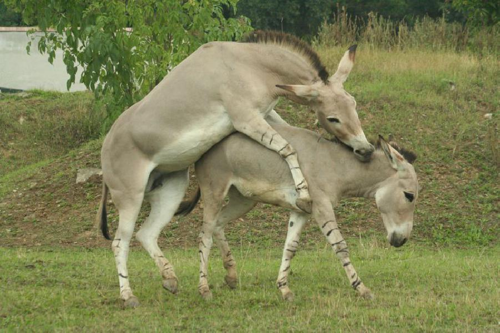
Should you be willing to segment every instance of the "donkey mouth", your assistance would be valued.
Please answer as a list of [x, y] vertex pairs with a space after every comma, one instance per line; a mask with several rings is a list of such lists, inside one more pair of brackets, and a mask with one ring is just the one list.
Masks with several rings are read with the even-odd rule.
[[358, 160], [359, 160], [362, 162], [369, 162], [374, 151], [374, 149], [355, 149], [353, 151]]
[[402, 246], [406, 243], [408, 239], [405, 237], [401, 237], [394, 233], [392, 233], [389, 241], [391, 245], [397, 248]]

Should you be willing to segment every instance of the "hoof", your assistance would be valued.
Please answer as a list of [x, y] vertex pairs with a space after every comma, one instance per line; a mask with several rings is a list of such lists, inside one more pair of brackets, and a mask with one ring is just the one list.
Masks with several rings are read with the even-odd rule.
[[225, 276], [225, 281], [227, 284], [231, 289], [235, 289], [237, 286], [237, 278], [233, 278], [228, 276]]
[[291, 292], [285, 293], [287, 294], [282, 295], [284, 301], [289, 302], [293, 302], [294, 300], [294, 296], [293, 292], [289, 291]]
[[296, 206], [303, 211], [309, 214], [311, 214], [312, 210], [312, 202], [310, 198], [298, 198], [296, 201]]
[[201, 294], [202, 298], [206, 301], [211, 301], [213, 298], [213, 296], [210, 290], [206, 291], [202, 293]]
[[163, 284], [162, 284], [165, 289], [169, 291], [173, 294], [177, 294], [178, 292], [178, 282], [177, 278], [169, 278], [164, 280], [163, 279]]
[[127, 299], [127, 300], [124, 301], [124, 307], [127, 308], [134, 308], [138, 307], [140, 303], [139, 302], [138, 298], [134, 296], [132, 296]]
[[375, 298], [374, 294], [367, 288], [365, 287], [360, 290], [359, 289], [360, 295], [361, 297], [365, 299], [371, 300]]

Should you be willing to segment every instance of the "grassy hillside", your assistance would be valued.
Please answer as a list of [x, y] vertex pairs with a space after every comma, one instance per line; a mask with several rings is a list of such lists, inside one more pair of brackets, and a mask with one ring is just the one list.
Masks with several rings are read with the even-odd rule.
[[82, 92], [64, 94], [55, 92], [32, 91], [18, 94], [0, 94], [0, 177], [10, 172], [37, 162], [63, 155], [92, 139], [100, 137], [101, 125], [104, 115], [96, 105], [91, 94]]
[[[416, 167], [423, 190], [417, 204], [413, 241], [437, 244], [451, 244], [463, 246], [492, 244], [498, 239], [499, 203], [500, 191], [498, 173], [499, 169], [498, 112], [500, 101], [500, 61], [492, 56], [480, 58], [465, 54], [375, 50], [360, 44], [354, 70], [345, 87], [357, 100], [359, 114], [368, 137], [393, 134], [397, 142], [419, 154]], [[95, 137], [101, 127], [102, 116], [88, 112], [96, 108], [89, 94], [47, 94], [36, 92], [25, 98], [12, 96], [0, 98], [0, 118], [2, 151], [0, 167], [0, 237], [2, 245], [63, 245], [110, 246], [96, 234], [93, 224], [101, 189], [98, 177], [83, 185], [75, 185], [76, 169], [89, 166], [99, 167], [100, 140], [91, 141], [67, 153], [72, 148]], [[279, 208], [259, 206], [229, 227], [229, 240], [233, 243], [266, 245], [282, 243], [287, 211]], [[373, 200], [350, 200], [342, 203], [336, 212], [344, 234], [353, 237], [385, 237], [380, 217]], [[161, 241], [167, 246], [194, 246], [202, 215], [198, 207], [191, 216], [175, 220], [165, 231]], [[314, 113], [284, 100], [277, 107], [278, 112], [291, 124], [316, 130]], [[344, 50], [339, 48], [321, 48], [317, 49], [329, 69], [333, 73]], [[322, 236], [311, 223], [305, 230], [304, 243], [323, 242]], [[33, 141], [32, 132], [45, 134], [43, 141]], [[22, 126], [19, 119], [23, 109], [30, 111]], [[116, 213], [111, 209], [110, 223], [116, 227]], [[50, 121], [44, 121], [48, 115], [55, 115]], [[76, 133], [83, 133], [81, 140]]]

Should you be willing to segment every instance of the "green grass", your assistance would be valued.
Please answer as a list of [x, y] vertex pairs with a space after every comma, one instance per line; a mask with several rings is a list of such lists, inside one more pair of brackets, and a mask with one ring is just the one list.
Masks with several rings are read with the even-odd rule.
[[283, 302], [275, 285], [281, 254], [281, 248], [259, 249], [252, 247], [234, 247], [233, 252], [238, 263], [239, 287], [233, 291], [222, 283], [225, 272], [215, 248], [212, 254], [209, 279], [214, 297], [213, 301], [205, 303], [197, 293], [198, 264], [196, 249], [170, 250], [166, 253], [175, 266], [180, 280], [180, 293], [175, 297], [162, 289], [160, 276], [152, 260], [142, 251], [132, 250], [129, 262], [129, 275], [134, 289], [142, 304], [135, 310], [123, 309], [118, 296], [118, 283], [111, 250], [76, 248], [0, 249], [0, 257], [2, 296], [0, 300], [0, 331], [112, 331], [116, 332], [135, 331], [324, 331], [328, 330], [354, 332], [493, 332], [499, 329], [500, 290], [498, 285], [500, 248], [441, 249], [410, 245], [398, 249], [388, 248], [374, 241], [361, 242], [350, 239], [351, 259], [364, 282], [375, 293], [376, 298], [370, 301], [362, 299], [350, 288], [341, 266], [327, 246], [320, 246], [298, 253], [294, 260], [290, 283], [297, 299], [291, 304]]
[[96, 106], [92, 94], [87, 92], [67, 93], [51, 92], [35, 90], [19, 94], [0, 94], [0, 176], [38, 162], [63, 155], [92, 139], [98, 138], [101, 133], [101, 125], [105, 117], [102, 108]]

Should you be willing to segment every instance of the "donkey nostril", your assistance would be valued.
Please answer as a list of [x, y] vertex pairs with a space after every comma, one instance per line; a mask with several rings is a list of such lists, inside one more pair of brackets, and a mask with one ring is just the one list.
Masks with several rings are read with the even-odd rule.
[[354, 150], [355, 153], [362, 156], [370, 156], [373, 152], [373, 150], [369, 149], [361, 148], [363, 149], [358, 149]]
[[404, 237], [400, 238], [400, 237], [393, 233], [391, 236], [389, 241], [391, 245], [397, 248], [402, 246], [407, 242], [408, 238]]

